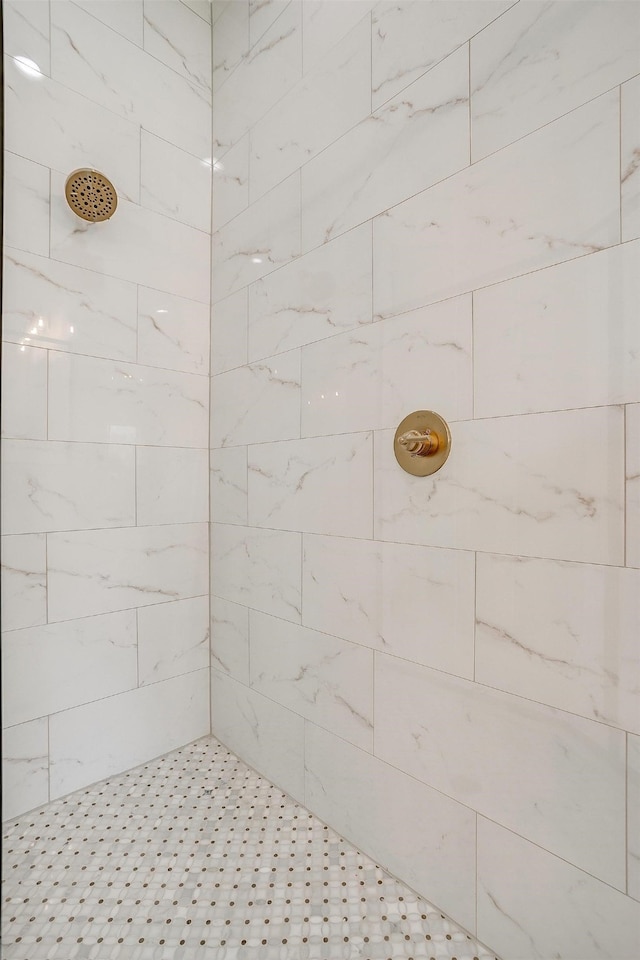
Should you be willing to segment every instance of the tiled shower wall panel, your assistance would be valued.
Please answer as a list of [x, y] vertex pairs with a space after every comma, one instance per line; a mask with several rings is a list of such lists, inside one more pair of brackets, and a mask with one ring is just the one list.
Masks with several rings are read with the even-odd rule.
[[[640, 443], [640, 7], [637, 3], [337, 2], [239, 3], [223, 5], [213, 28], [214, 203], [212, 362], [212, 729], [225, 743], [506, 957], [629, 960], [639, 954], [639, 797]], [[393, 431], [406, 413], [432, 408], [450, 422], [454, 445], [446, 466], [431, 479], [412, 478], [397, 467], [392, 448]]]
[[[2, 594], [5, 779], [4, 816], [11, 816], [181, 745], [208, 731], [208, 432], [211, 82], [210, 5], [135, 0], [125, 3], [6, 0], [4, 5], [6, 138], [3, 384]], [[113, 181], [120, 200], [112, 221], [91, 225], [75, 217], [64, 200], [65, 176], [83, 165], [100, 169]]]

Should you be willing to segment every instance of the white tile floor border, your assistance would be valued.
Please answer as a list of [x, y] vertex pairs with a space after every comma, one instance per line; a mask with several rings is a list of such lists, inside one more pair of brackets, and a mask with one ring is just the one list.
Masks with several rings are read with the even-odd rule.
[[401, 960], [494, 960], [494, 956], [434, 908], [246, 765], [209, 736], [133, 770], [77, 792], [4, 824], [2, 957], [7, 960], [277, 960]]

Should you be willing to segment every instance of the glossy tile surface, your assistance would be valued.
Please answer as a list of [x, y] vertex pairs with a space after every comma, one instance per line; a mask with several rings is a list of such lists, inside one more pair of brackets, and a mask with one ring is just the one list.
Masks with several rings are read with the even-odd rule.
[[47, 616], [46, 603], [46, 539], [44, 534], [28, 534], [15, 536], [3, 535], [0, 541], [1, 556], [2, 606], [3, 629], [10, 630], [46, 623]]
[[135, 521], [134, 487], [135, 459], [133, 449], [117, 444], [58, 443], [49, 441], [6, 440], [3, 447], [2, 498], [2, 529], [5, 534], [34, 533], [58, 530], [132, 526]]
[[138, 611], [138, 657], [139, 679], [141, 686], [200, 670], [209, 666], [209, 611], [208, 596], [198, 597], [150, 606]]
[[239, 214], [214, 234], [212, 241], [213, 258], [212, 285], [214, 301], [224, 298], [235, 291], [293, 260], [300, 252], [300, 189], [299, 174], [295, 173], [262, 197], [253, 205]]
[[218, 597], [211, 597], [211, 665], [220, 672], [229, 675], [247, 686], [249, 682], [249, 612], [247, 608]]
[[473, 159], [477, 159], [500, 148], [628, 79], [638, 72], [640, 41], [640, 12], [634, 3], [585, 3], [577, 7], [559, 3], [530, 2], [525, 4], [515, 4], [489, 29], [471, 40], [472, 137]]
[[474, 292], [475, 414], [483, 417], [630, 402], [640, 399], [640, 331], [637, 319], [640, 309], [640, 242], [625, 244]]
[[295, 622], [301, 621], [301, 537], [298, 533], [214, 523], [211, 534], [211, 591], [213, 595]]
[[[584, 410], [460, 422], [451, 425], [453, 456], [433, 478], [417, 479], [399, 470], [393, 451], [393, 431], [376, 433], [376, 536], [384, 539], [519, 555], [615, 564], [623, 562], [622, 441], [623, 413], [620, 407], [602, 407]], [[594, 430], [606, 437], [612, 456], [605, 461], [587, 442]]]
[[640, 734], [640, 695], [637, 682], [640, 671], [640, 653], [637, 642], [637, 625], [640, 619], [640, 572], [628, 569], [478, 554], [477, 578], [475, 679], [482, 683]]
[[640, 111], [640, 76], [622, 85], [621, 90], [621, 186], [622, 220], [622, 239], [627, 240], [640, 237], [640, 122], [638, 118]]
[[[626, 885], [624, 810], [625, 800], [625, 734], [621, 731], [429, 669], [376, 654], [375, 749], [376, 755], [466, 805], [623, 891]], [[490, 792], [484, 788], [489, 777], [494, 787]]]
[[64, 177], [52, 173], [52, 189], [51, 254], [54, 259], [89, 269], [95, 268], [97, 260], [104, 274], [177, 295], [205, 302], [209, 301], [209, 271], [210, 237], [202, 231], [123, 199], [119, 200], [117, 215], [105, 223], [98, 224], [82, 222], [71, 212], [64, 198]]
[[48, 722], [45, 717], [27, 723], [14, 726], [3, 731], [3, 820], [19, 815], [21, 811], [28, 810], [46, 803], [49, 799], [48, 782]]
[[134, 284], [105, 276], [99, 273], [8, 248], [5, 252], [3, 293], [4, 305], [4, 338], [9, 341], [78, 354], [119, 360], [136, 361], [136, 288]]
[[210, 495], [212, 520], [218, 522], [247, 524], [248, 509], [247, 494], [248, 481], [247, 474], [247, 447], [230, 447], [210, 450]]
[[[307, 346], [302, 349], [302, 435], [310, 436], [395, 427], [410, 411], [423, 408], [427, 391], [430, 407], [446, 412], [447, 422], [472, 416], [472, 300], [468, 295], [391, 318]], [[428, 388], [424, 382], [428, 370]]]
[[300, 430], [300, 351], [289, 352], [220, 374], [212, 380], [211, 403], [211, 433], [212, 447], [236, 446], [248, 443], [257, 443], [298, 437]]
[[139, 49], [92, 16], [69, 3], [59, 0], [52, 8], [51, 40], [52, 78], [123, 117], [140, 122], [147, 130], [201, 157], [208, 156], [211, 126], [209, 94], [203, 87], [183, 77], [151, 55], [141, 57]]
[[252, 610], [249, 617], [250, 643], [250, 684], [252, 688], [320, 726], [335, 732], [356, 745], [371, 751], [373, 744], [373, 657], [370, 651], [350, 642], [257, 612]]
[[461, 50], [451, 55], [448, 59], [369, 116], [302, 169], [303, 219], [303, 249], [307, 251], [458, 171], [468, 165], [468, 52]]
[[[326, 952], [341, 960], [392, 955], [439, 960], [491, 960], [494, 956], [428, 903], [321, 822], [303, 806], [249, 768], [212, 737], [207, 738], [51, 804], [27, 818], [13, 819], [4, 830], [11, 911], [5, 911], [4, 942], [8, 960], [15, 960], [26, 948], [35, 959], [64, 957], [80, 943], [87, 952], [108, 951], [114, 958], [167, 959], [178, 950], [188, 960], [260, 953], [267, 960], [304, 960]], [[23, 853], [36, 836], [43, 852], [36, 866], [39, 887]], [[77, 852], [63, 873], [57, 851], [64, 836]], [[177, 887], [176, 871], [185, 877]]]
[[213, 148], [217, 156], [222, 157], [228, 148], [235, 144], [263, 114], [287, 93], [302, 76], [301, 13], [302, 4], [293, 2], [285, 10], [254, 45], [242, 64], [243, 69], [234, 71], [218, 90], [213, 102]]
[[211, 221], [210, 201], [212, 168], [210, 161], [192, 155], [142, 130], [141, 135], [141, 205], [209, 233]]
[[207, 533], [205, 523], [200, 523], [52, 534], [48, 540], [49, 621], [61, 620], [205, 594], [207, 589]]
[[49, 256], [49, 219], [50, 197], [49, 172], [46, 168], [7, 151], [4, 161], [5, 195], [5, 208], [6, 226], [4, 230], [4, 242], [9, 246], [30, 253]]
[[2, 353], [2, 437], [34, 439], [45, 439], [47, 435], [47, 351], [21, 344], [4, 343]]
[[[252, 202], [352, 128], [370, 112], [371, 42], [370, 23], [364, 18], [328, 55], [314, 72], [310, 73], [257, 122], [251, 131], [250, 186]], [[289, 133], [295, 129], [295, 138]]]
[[[568, 960], [634, 960], [640, 946], [640, 912], [637, 903], [605, 884], [483, 817], [478, 817], [478, 936], [491, 937], [497, 951], [506, 956], [523, 957], [546, 957], [555, 951]], [[524, 875], [521, 884], [512, 882], [515, 875]]]
[[345, 538], [305, 535], [303, 546], [303, 624], [399, 657], [469, 678], [473, 677], [474, 623], [474, 556], [467, 552]]
[[475, 928], [475, 817], [472, 811], [365, 752], [312, 724], [306, 724], [306, 786], [305, 801], [325, 822], [330, 822], [392, 870], [401, 871], [416, 891], [428, 889], [441, 908], [457, 918], [468, 929]]
[[630, 896], [640, 901], [640, 737], [628, 734], [628, 753], [629, 771], [627, 787], [628, 808], [629, 812], [628, 833], [628, 891]]
[[[107, 171], [119, 194], [134, 202], [138, 201], [140, 192], [140, 128], [133, 120], [121, 117], [87, 97], [83, 89], [77, 91], [46, 77], [32, 76], [21, 71], [14, 60], [5, 56], [5, 88], [6, 146], [17, 154], [56, 170], [65, 176], [79, 167], [90, 166]], [[20, 9], [30, 9], [38, 4], [29, 1], [20, 3]]]
[[207, 445], [208, 423], [208, 385], [205, 377], [146, 366], [56, 353], [52, 353], [49, 364], [49, 439], [164, 445], [203, 447]]
[[[3, 603], [5, 710], [5, 812], [16, 813], [177, 746], [209, 730], [208, 570], [211, 118], [210, 5], [169, 0], [81, 0], [77, 2], [20, 2], [5, 5], [5, 125], [6, 165], [3, 309]], [[88, 224], [68, 209], [63, 190], [67, 176], [80, 167], [99, 169], [113, 182], [119, 203], [111, 220]], [[145, 605], [167, 607], [164, 616], [138, 616]], [[185, 613], [200, 604], [199, 616]]]
[[640, 404], [631, 404], [626, 407], [626, 550], [627, 564], [634, 567], [640, 567]]
[[[60, 797], [121, 769], [158, 757], [164, 743], [183, 744], [206, 734], [209, 725], [208, 706], [208, 671], [200, 670], [65, 711], [50, 717], [50, 789], [52, 798]], [[107, 743], [111, 744], [110, 749], [105, 749]]]
[[138, 288], [138, 360], [142, 363], [165, 368], [206, 375], [209, 369], [209, 305], [190, 299], [186, 299], [143, 287]]
[[372, 507], [373, 493], [372, 452], [373, 438], [370, 432], [325, 438], [256, 445], [250, 448], [248, 458], [248, 482], [249, 522], [258, 526], [357, 537], [370, 537], [372, 533]]
[[[375, 287], [374, 314], [386, 316], [596, 251], [619, 241], [619, 188], [618, 151], [619, 99], [617, 91], [599, 98], [473, 166], [462, 176], [445, 181], [394, 208], [374, 222], [374, 269], [380, 278]], [[576, 181], [575, 170], [580, 167], [580, 177]], [[535, 183], [535, 190], [525, 187]], [[571, 188], [571, 202], [566, 201]]]
[[249, 287], [249, 357], [253, 360], [324, 338], [372, 321], [371, 226], [366, 224], [299, 258]]
[[136, 496], [137, 520], [140, 525], [154, 524], [203, 522], [209, 520], [208, 485], [208, 450], [142, 446], [136, 451]]
[[[81, 704], [109, 697], [136, 686], [136, 619], [134, 610], [6, 632], [3, 638], [3, 722], [9, 726], [63, 711]], [[11, 678], [29, 673], [29, 684], [17, 685]]]
[[419, 0], [401, 0], [395, 3], [383, 1], [374, 5], [372, 13], [372, 100], [374, 108], [392, 97], [435, 66], [509, 8], [511, 1], [490, 0], [437, 3], [424, 3]]

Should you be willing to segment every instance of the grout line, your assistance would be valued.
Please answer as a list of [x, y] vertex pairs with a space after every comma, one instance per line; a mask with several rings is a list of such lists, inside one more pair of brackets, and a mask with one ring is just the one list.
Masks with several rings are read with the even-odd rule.
[[629, 732], [627, 731], [625, 735], [625, 793], [624, 797], [625, 817], [625, 830], [624, 828], [625, 840], [624, 846], [625, 854], [625, 890], [627, 895], [630, 895], [629, 886], [629, 807], [628, 799], [629, 795]]
[[622, 197], [623, 193], [622, 185], [623, 167], [622, 124], [622, 84], [619, 88], [619, 141], [618, 145], [619, 153], [619, 168], [620, 172], [619, 197], [619, 233], [620, 243], [623, 239], [623, 201]]
[[475, 861], [475, 875], [474, 879], [475, 887], [474, 895], [475, 915], [475, 936], [477, 936], [478, 926], [479, 875], [478, 868], [478, 813], [476, 810], [474, 819], [475, 841], [474, 857]]
[[478, 613], [477, 604], [478, 600], [477, 585], [477, 569], [478, 565], [477, 560], [478, 556], [477, 551], [474, 551], [474, 611], [473, 634], [473, 681], [476, 682], [476, 647], [477, 633]]
[[629, 425], [628, 413], [626, 404], [622, 405], [623, 419], [623, 442], [622, 457], [623, 461], [622, 478], [622, 508], [623, 530], [623, 562], [626, 567], [630, 567], [629, 560], [629, 541], [627, 530], [629, 521], [628, 510], [628, 479], [627, 448]]
[[139, 608], [135, 608], [135, 619], [136, 641], [136, 688], [140, 688], [140, 649], [139, 612]]
[[51, 737], [50, 724], [51, 716], [47, 715], [46, 719], [47, 727], [47, 794], [48, 802], [51, 802]]
[[471, 311], [471, 384], [472, 388], [471, 393], [471, 419], [476, 420], [475, 412], [476, 402], [475, 403], [476, 387], [476, 369], [475, 346], [475, 298], [474, 291], [470, 292], [471, 301], [470, 305]]
[[471, 41], [469, 38], [468, 45], [468, 119], [469, 141], [469, 167], [473, 163], [472, 142], [472, 97], [471, 78], [472, 74], [471, 69]]

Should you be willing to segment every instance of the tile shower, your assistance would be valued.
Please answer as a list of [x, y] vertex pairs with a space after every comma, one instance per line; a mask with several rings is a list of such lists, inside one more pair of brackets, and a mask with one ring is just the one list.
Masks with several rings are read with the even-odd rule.
[[[4, 811], [11, 837], [33, 838], [32, 822], [81, 802], [114, 803], [147, 772], [187, 766], [167, 779], [167, 804], [188, 807], [209, 787], [249, 819], [250, 804], [217, 765], [235, 763], [209, 734], [238, 756], [238, 785], [285, 797], [287, 828], [308, 810], [363, 853], [333, 837], [332, 855], [357, 858], [376, 886], [378, 863], [506, 960], [632, 960], [640, 951], [640, 5], [634, 2], [280, 0], [4, 0], [5, 124], [2, 538]], [[424, 408], [440, 412], [452, 427], [452, 456], [432, 479], [401, 472], [391, 449], [395, 428], [407, 413]], [[105, 225], [79, 222], [64, 203], [64, 179], [82, 165], [103, 170], [119, 192], [118, 211]], [[435, 912], [435, 952], [379, 952], [350, 940], [326, 956], [454, 956]], [[259, 940], [233, 957], [271, 955]], [[293, 943], [282, 956], [325, 956]], [[108, 956], [134, 957], [114, 940]]]

